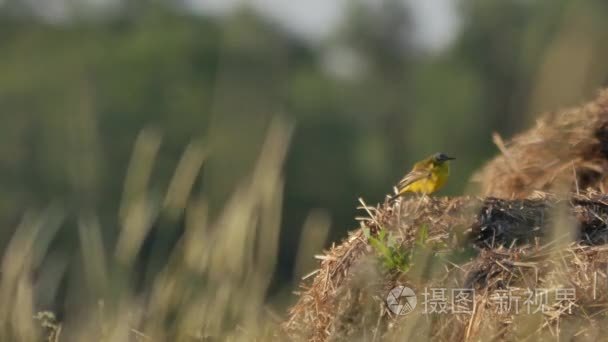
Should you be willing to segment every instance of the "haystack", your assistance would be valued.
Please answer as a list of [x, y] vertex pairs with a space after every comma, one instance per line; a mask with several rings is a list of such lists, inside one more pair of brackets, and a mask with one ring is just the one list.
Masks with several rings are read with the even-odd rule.
[[[608, 90], [604, 90], [596, 100], [581, 107], [543, 116], [532, 129], [505, 143], [496, 135], [495, 141], [502, 152], [475, 175], [474, 180], [480, 184], [483, 197], [421, 197], [382, 203], [372, 207], [362, 203], [361, 227], [350, 233], [349, 237], [320, 256], [320, 266], [313, 278], [302, 281], [299, 301], [290, 311], [290, 317], [282, 326], [292, 339], [316, 341], [351, 340], [380, 341], [429, 339], [443, 341], [538, 339], [597, 340], [608, 331], [608, 197], [604, 193], [608, 162]], [[400, 253], [408, 255], [406, 269], [389, 268], [381, 263], [383, 253], [369, 240], [388, 235]], [[416, 292], [417, 308], [402, 316], [386, 303], [390, 290], [405, 285]], [[467, 302], [458, 290], [472, 294]]]
[[594, 188], [604, 192], [606, 188], [606, 174], [608, 174], [608, 89], [604, 89], [595, 100], [580, 107], [557, 112], [547, 113], [538, 120], [533, 128], [515, 137], [509, 143], [503, 143], [499, 135], [494, 135], [494, 142], [502, 152], [474, 175], [472, 181], [481, 184], [481, 195], [508, 198], [525, 198], [537, 190], [546, 191], [561, 191], [575, 187], [581, 189]]

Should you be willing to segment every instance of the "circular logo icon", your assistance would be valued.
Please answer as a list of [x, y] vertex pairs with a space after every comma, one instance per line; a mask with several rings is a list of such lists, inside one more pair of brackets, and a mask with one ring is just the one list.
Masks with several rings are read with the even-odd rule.
[[408, 314], [414, 310], [417, 304], [417, 300], [416, 296], [414, 292], [411, 288], [400, 285], [395, 287], [389, 291], [386, 300], [387, 305], [390, 311], [398, 315], [404, 315]]

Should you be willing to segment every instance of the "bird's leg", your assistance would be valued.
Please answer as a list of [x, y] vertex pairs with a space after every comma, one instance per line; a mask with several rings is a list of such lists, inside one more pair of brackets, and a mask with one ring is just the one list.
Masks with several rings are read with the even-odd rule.
[[421, 193], [420, 195], [419, 193], [419, 200], [416, 207], [415, 212], [417, 212], [420, 207], [421, 204], [424, 199], [425, 199], [426, 195], [425, 193]]

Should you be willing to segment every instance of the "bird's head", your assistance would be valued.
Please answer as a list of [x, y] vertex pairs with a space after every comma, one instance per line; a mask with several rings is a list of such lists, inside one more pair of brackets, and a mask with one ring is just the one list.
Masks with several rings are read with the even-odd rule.
[[455, 158], [449, 156], [444, 153], [437, 153], [432, 156], [432, 158], [433, 162], [440, 165], [450, 160], [454, 160]]

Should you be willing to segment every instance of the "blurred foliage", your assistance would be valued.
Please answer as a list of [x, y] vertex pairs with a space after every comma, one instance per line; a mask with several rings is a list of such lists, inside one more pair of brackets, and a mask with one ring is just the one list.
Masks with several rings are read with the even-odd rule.
[[104, 237], [113, 239], [126, 171], [135, 139], [140, 131], [147, 127], [163, 137], [151, 182], [152, 193], [165, 190], [183, 149], [192, 140], [201, 140], [210, 154], [196, 185], [209, 201], [211, 214], [217, 213], [254, 164], [271, 117], [279, 115], [293, 119], [296, 127], [287, 162], [278, 284], [290, 279], [302, 223], [313, 208], [328, 208], [333, 226], [328, 238], [335, 241], [353, 226], [357, 196], [364, 196], [368, 202], [381, 201], [412, 162], [438, 150], [456, 156], [452, 178], [443, 194], [452, 195], [463, 192], [471, 172], [496, 151], [489, 138], [494, 130], [507, 137], [528, 124], [537, 112], [577, 103], [590, 96], [606, 81], [608, 49], [608, 12], [604, 1], [500, 1], [460, 0], [461, 30], [455, 41], [439, 52], [424, 51], [412, 44], [410, 14], [401, 1], [387, 0], [375, 7], [358, 0], [349, 4], [346, 19], [331, 37], [315, 45], [285, 32], [245, 7], [225, 17], [198, 16], [164, 2], [128, 1], [101, 16], [89, 16], [84, 2], [69, 2], [81, 10], [68, 20], [50, 21], [36, 11], [32, 1], [5, 0], [0, 8], [0, 112], [0, 219], [4, 241], [14, 230], [13, 226], [25, 209], [58, 201], [74, 211], [98, 211], [104, 224]]

